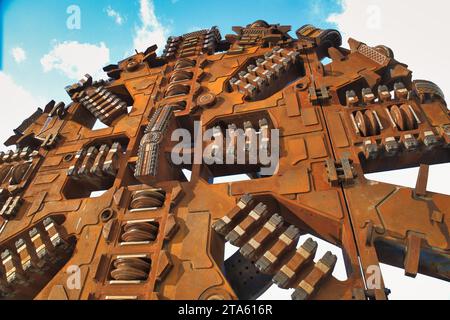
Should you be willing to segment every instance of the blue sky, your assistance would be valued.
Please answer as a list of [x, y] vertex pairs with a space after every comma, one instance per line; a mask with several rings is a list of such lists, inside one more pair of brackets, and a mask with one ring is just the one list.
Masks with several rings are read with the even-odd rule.
[[[151, 32], [159, 28], [163, 30], [154, 42], [161, 44], [161, 36], [178, 35], [200, 28], [208, 28], [216, 24], [220, 29], [222, 34], [232, 33], [231, 26], [244, 25], [258, 19], [264, 19], [269, 22], [292, 25], [293, 31], [304, 24], [311, 23], [323, 27], [330, 27], [326, 20], [330, 14], [342, 10], [337, 0], [283, 0], [271, 1], [267, 0], [245, 1], [223, 1], [167, 0], [144, 1], [106, 0], [87, 1], [61, 0], [42, 0], [38, 1], [20, 0], [0, 0], [2, 4], [3, 30], [2, 64], [4, 72], [10, 76], [15, 82], [36, 97], [40, 102], [54, 98], [68, 101], [63, 87], [77, 80], [56, 67], [46, 71], [41, 60], [59, 45], [76, 42], [79, 48], [84, 44], [103, 48], [109, 51], [102, 59], [98, 58], [92, 63], [99, 67], [102, 63], [117, 62], [134, 51], [134, 40], [137, 36], [138, 30], [143, 28], [142, 6], [147, 6], [154, 12], [158, 24], [150, 20], [145, 32]], [[80, 29], [69, 29], [66, 25], [67, 20], [71, 15], [66, 12], [72, 4], [80, 8]], [[15, 60], [12, 50], [16, 50]], [[96, 51], [92, 50], [93, 55], [97, 56]], [[153, 45], [149, 40], [147, 46]], [[20, 50], [18, 59], [17, 50]]]

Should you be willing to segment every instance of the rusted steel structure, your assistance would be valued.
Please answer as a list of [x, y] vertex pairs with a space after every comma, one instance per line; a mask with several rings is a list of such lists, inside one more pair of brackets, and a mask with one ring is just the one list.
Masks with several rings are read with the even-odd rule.
[[[284, 289], [295, 288], [292, 299], [387, 299], [388, 293], [381, 278], [373, 280], [380, 262], [404, 268], [406, 274], [414, 277], [418, 272], [446, 280], [450, 280], [450, 197], [426, 191], [428, 165], [447, 162], [450, 158], [450, 117], [442, 91], [432, 82], [414, 79], [406, 65], [395, 60], [392, 50], [382, 45], [373, 47], [353, 39], [348, 40], [350, 50], [343, 48], [341, 35], [335, 30], [322, 30], [310, 25], [303, 26], [290, 36], [291, 27], [257, 21], [222, 37], [217, 27], [169, 38], [162, 55], [157, 55], [155, 45], [105, 69], [108, 80], [94, 81], [89, 75], [66, 89], [72, 101], [68, 104], [51, 102], [24, 121], [5, 144], [12, 149], [0, 156], [0, 290], [2, 299], [255, 299], [274, 283]], [[261, 161], [237, 165], [194, 163], [174, 164], [170, 155], [176, 143], [170, 138], [176, 128], [184, 128], [195, 137], [194, 121], [201, 121], [202, 129], [214, 128], [215, 139], [224, 139], [224, 130], [255, 129], [265, 148], [272, 144], [270, 130], [279, 129], [279, 161], [273, 175], [261, 175]], [[363, 174], [420, 165], [421, 169], [415, 190], [367, 180]], [[331, 276], [337, 257], [330, 253], [316, 258], [317, 241], [302, 236], [313, 235], [342, 248], [348, 279], [342, 282]], [[212, 184], [214, 178], [245, 173], [251, 180]], [[227, 241], [241, 249], [224, 262], [224, 246]], [[181, 151], [188, 158], [195, 157], [194, 147], [188, 146]], [[233, 141], [224, 152], [234, 151], [236, 146]], [[97, 120], [105, 124], [104, 128], [95, 130]], [[183, 169], [192, 173], [189, 180], [183, 175]]]

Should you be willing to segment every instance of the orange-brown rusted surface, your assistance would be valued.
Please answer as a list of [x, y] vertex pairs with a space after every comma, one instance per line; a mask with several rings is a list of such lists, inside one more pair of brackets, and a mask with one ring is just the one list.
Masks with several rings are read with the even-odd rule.
[[[387, 293], [382, 278], [373, 280], [380, 262], [404, 268], [407, 275], [415, 276], [418, 272], [446, 280], [450, 280], [450, 197], [426, 191], [427, 165], [450, 161], [450, 117], [442, 91], [432, 82], [413, 79], [406, 65], [395, 60], [393, 52], [384, 46], [371, 47], [353, 39], [348, 40], [350, 49], [343, 48], [340, 34], [334, 30], [321, 30], [310, 25], [297, 29], [295, 39], [289, 35], [290, 26], [270, 25], [262, 20], [246, 26], [233, 28], [234, 34], [222, 37], [217, 27], [170, 38], [163, 54], [157, 57], [155, 46], [104, 69], [110, 79], [95, 82], [89, 76], [66, 89], [72, 101], [69, 105], [50, 103], [24, 122], [6, 144], [17, 148], [0, 156], [0, 252], [0, 290], [2, 299], [255, 299], [274, 282], [284, 289], [294, 288], [293, 299], [387, 299]], [[228, 127], [257, 129], [259, 137], [271, 129], [279, 129], [280, 155], [276, 172], [270, 176], [261, 176], [261, 163], [240, 165], [174, 164], [169, 156], [175, 144], [170, 138], [176, 128], [184, 128], [194, 136], [194, 121], [201, 121], [203, 129], [216, 128], [218, 136]], [[422, 165], [415, 190], [367, 180], [363, 174]], [[299, 236], [310, 233], [343, 249], [348, 280], [340, 281], [331, 275], [337, 258], [330, 253], [315, 258], [317, 243], [312, 240], [299, 242]], [[212, 184], [213, 177], [248, 173], [251, 180]], [[226, 240], [239, 247], [241, 252], [224, 262], [224, 247]], [[97, 118], [106, 125], [104, 129], [93, 130]], [[183, 153], [192, 159], [196, 151], [189, 146]], [[193, 171], [190, 182], [183, 176], [182, 169]], [[92, 196], [99, 190], [107, 190], [97, 198]]]

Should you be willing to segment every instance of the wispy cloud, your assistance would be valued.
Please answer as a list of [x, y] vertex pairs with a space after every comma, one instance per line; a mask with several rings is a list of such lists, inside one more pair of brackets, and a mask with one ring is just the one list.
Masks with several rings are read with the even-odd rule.
[[157, 17], [155, 13], [155, 9], [154, 4], [152, 0], [140, 0], [140, 20], [141, 26], [136, 27], [134, 36], [133, 41], [134, 48], [139, 51], [143, 51], [153, 44], [156, 44], [160, 50], [164, 47], [169, 31], [167, 27], [163, 26]]
[[[19, 125], [23, 119], [34, 111], [39, 107], [44, 105], [44, 99], [33, 95], [24, 88], [16, 83], [10, 75], [0, 71], [0, 89], [1, 87], [0, 96], [2, 103], [6, 107], [2, 109], [2, 117], [3, 121], [0, 127], [0, 142], [4, 141], [13, 134], [12, 129]], [[4, 149], [1, 144], [0, 148]]]
[[49, 72], [53, 70], [58, 70], [71, 79], [79, 80], [84, 74], [88, 73], [97, 78], [103, 77], [104, 74], [102, 69], [110, 60], [110, 49], [102, 42], [98, 45], [86, 43], [80, 43], [76, 41], [66, 41], [61, 43], [56, 43], [51, 51], [42, 57], [40, 61], [43, 68], [44, 72]]
[[112, 8], [110, 5], [106, 10], [108, 16], [114, 19], [114, 20], [117, 25], [121, 25], [124, 23], [124, 19], [120, 13]]
[[321, 0], [316, 0], [312, 2], [311, 1], [310, 8], [310, 13], [315, 16], [318, 16], [322, 14], [323, 8], [323, 4]]
[[21, 63], [27, 59], [27, 57], [26, 53], [24, 49], [20, 47], [15, 47], [11, 50], [11, 54], [16, 63]]

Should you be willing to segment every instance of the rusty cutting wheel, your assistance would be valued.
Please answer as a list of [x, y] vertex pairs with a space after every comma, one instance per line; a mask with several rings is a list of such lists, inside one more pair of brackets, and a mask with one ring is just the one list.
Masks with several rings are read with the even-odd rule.
[[131, 209], [153, 208], [154, 207], [162, 207], [164, 203], [165, 199], [165, 194], [163, 190], [155, 189], [150, 189], [148, 190], [144, 190], [135, 192], [132, 196], [131, 206], [130, 204]]
[[121, 239], [126, 242], [154, 241], [156, 239], [158, 231], [158, 227], [153, 224], [149, 222], [140, 222], [136, 223], [130, 223], [126, 224], [124, 228], [124, 232], [122, 235]]
[[115, 280], [129, 281], [138, 280], [146, 280], [148, 276], [150, 269], [150, 263], [145, 261], [140, 258], [119, 258], [114, 261], [113, 265], [114, 265], [115, 269], [111, 271], [111, 277]]
[[195, 66], [195, 61], [187, 59], [181, 59], [179, 60], [178, 60], [174, 67], [175, 70], [178, 70], [193, 67]]

